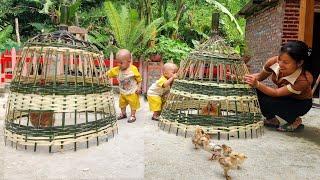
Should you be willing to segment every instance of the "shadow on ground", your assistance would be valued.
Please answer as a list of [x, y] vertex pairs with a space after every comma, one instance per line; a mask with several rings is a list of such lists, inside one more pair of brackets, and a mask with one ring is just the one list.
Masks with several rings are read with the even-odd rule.
[[294, 133], [291, 133], [289, 132], [285, 134], [291, 137], [295, 137], [302, 138], [306, 140], [314, 143], [318, 145], [320, 145], [320, 128], [308, 126], [305, 125], [304, 129]]

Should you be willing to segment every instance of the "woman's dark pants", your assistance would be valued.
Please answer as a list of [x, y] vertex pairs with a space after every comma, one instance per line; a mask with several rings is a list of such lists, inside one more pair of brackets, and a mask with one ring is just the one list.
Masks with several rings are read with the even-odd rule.
[[312, 106], [312, 99], [301, 100], [295, 99], [291, 97], [270, 97], [258, 90], [257, 91], [258, 99], [260, 106], [262, 114], [268, 119], [274, 118], [275, 116], [276, 115], [280, 117], [289, 123], [293, 123], [297, 117], [305, 115], [311, 108]]

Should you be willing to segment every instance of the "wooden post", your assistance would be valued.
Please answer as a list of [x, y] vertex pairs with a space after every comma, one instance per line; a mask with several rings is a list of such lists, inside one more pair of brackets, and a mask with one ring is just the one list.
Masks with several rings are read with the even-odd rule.
[[219, 21], [220, 17], [219, 13], [214, 12], [213, 14], [212, 12], [212, 18], [211, 27], [211, 31], [212, 35], [215, 35], [219, 33]]
[[[143, 74], [143, 60], [141, 56], [139, 59], [139, 72], [142, 76]], [[144, 85], [143, 81], [145, 80], [142, 80], [141, 85], [141, 89], [142, 93], [146, 93], [145, 88], [144, 90]], [[142, 78], [144, 78], [143, 75]]]
[[[110, 68], [108, 69], [112, 69], [114, 64], [114, 56], [112, 51], [110, 54], [110, 62], [109, 66]], [[113, 81], [111, 78], [110, 83], [110, 85], [113, 86]]]
[[147, 85], [147, 81], [148, 67], [148, 61], [144, 61], [143, 64], [143, 69], [142, 73], [143, 77], [143, 92], [147, 93], [148, 88]]
[[16, 57], [16, 52], [15, 48], [12, 48], [11, 51], [11, 71], [13, 75], [14, 73], [15, 68], [17, 61], [17, 57], [16, 59], [17, 55]]
[[19, 29], [19, 25], [18, 18], [15, 18], [15, 28], [16, 34], [17, 42], [19, 46], [21, 45], [20, 38]]
[[[0, 54], [0, 86], [2, 83], [2, 74], [3, 76], [2, 70], [3, 62], [2, 58], [3, 56], [1, 52]], [[2, 88], [1, 85], [0, 88]]]
[[315, 1], [313, 0], [300, 0], [300, 8], [299, 27], [299, 32], [298, 39], [305, 42], [309, 47], [312, 47], [313, 39], [313, 32], [314, 14], [314, 7]]

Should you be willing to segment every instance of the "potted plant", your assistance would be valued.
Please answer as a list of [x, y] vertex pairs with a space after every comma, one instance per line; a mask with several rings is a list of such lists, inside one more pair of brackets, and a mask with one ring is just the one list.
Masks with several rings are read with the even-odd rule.
[[191, 51], [192, 49], [185, 43], [178, 40], [174, 40], [164, 36], [160, 36], [158, 39], [158, 42], [155, 47], [150, 50], [149, 51], [150, 54], [159, 54], [161, 55], [161, 59], [165, 62], [172, 61], [177, 64], [179, 64], [181, 60], [186, 59], [188, 55]]
[[149, 48], [145, 51], [143, 55], [145, 59], [147, 59], [153, 62], [160, 62], [162, 60], [162, 56], [161, 53], [163, 53], [159, 50], [158, 46], [153, 46], [155, 47]]

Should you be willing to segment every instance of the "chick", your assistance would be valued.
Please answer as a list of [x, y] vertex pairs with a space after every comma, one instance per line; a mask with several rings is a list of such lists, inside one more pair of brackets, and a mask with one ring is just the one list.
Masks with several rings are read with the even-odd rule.
[[224, 174], [226, 178], [226, 180], [231, 180], [231, 178], [228, 174], [228, 172], [229, 170], [237, 168], [237, 162], [238, 162], [237, 158], [237, 154], [231, 154], [227, 157], [221, 156], [218, 161], [219, 161], [219, 163], [223, 169], [224, 170]]
[[221, 145], [221, 146], [223, 154], [223, 156], [228, 157], [233, 150], [232, 149], [232, 148], [224, 144]]
[[214, 160], [215, 157], [220, 156], [222, 149], [222, 147], [220, 145], [216, 144], [209, 140], [211, 139], [207, 137], [209, 136], [203, 136], [201, 139], [203, 146], [204, 150], [212, 154], [211, 158], [208, 159], [210, 160]]
[[201, 109], [201, 113], [202, 115], [206, 115], [217, 116], [218, 114], [218, 112], [216, 104], [213, 104], [209, 103], [209, 104]]
[[241, 166], [247, 158], [247, 156], [243, 153], [236, 153], [238, 154], [237, 161], [237, 169], [240, 169], [241, 167]]
[[195, 146], [195, 149], [197, 149], [202, 146], [202, 142], [200, 141], [201, 137], [205, 134], [203, 130], [201, 128], [197, 127], [195, 131], [194, 136], [192, 138], [192, 142]]
[[229, 170], [238, 168], [239, 169], [241, 164], [243, 163], [246, 158], [247, 160], [247, 158], [243, 153], [231, 152], [228, 157], [222, 156], [219, 159], [219, 163], [224, 170], [224, 174], [227, 180], [231, 180], [231, 178], [228, 174], [228, 172]]
[[39, 112], [41, 113], [35, 112], [30, 112], [30, 121], [33, 126], [38, 128], [39, 127], [44, 128], [48, 127], [52, 127], [53, 126], [55, 121], [54, 117], [54, 113], [49, 111], [45, 112]]

